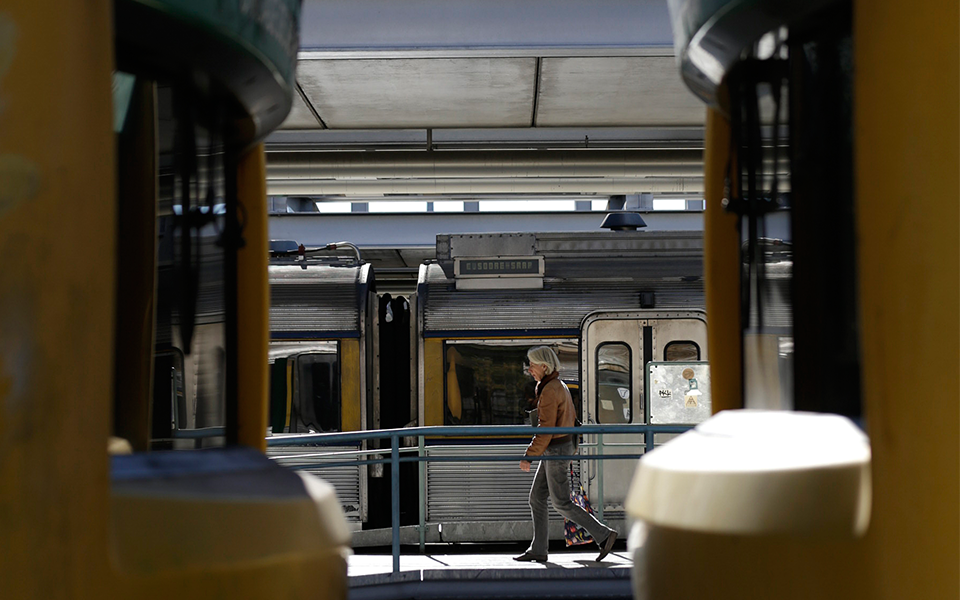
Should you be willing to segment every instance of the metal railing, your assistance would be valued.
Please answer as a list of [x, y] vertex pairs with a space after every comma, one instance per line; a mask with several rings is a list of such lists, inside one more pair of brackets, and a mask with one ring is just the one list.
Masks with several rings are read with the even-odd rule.
[[[399, 463], [414, 462], [419, 463], [419, 531], [421, 552], [424, 546], [425, 526], [425, 463], [430, 462], [491, 462], [533, 460], [600, 460], [598, 472], [598, 518], [603, 519], [603, 460], [638, 460], [643, 454], [608, 454], [604, 452], [603, 434], [643, 434], [645, 451], [653, 450], [655, 434], [678, 434], [691, 429], [694, 425], [589, 425], [547, 428], [527, 426], [434, 426], [336, 433], [267, 437], [267, 446], [294, 446], [341, 445], [390, 438], [390, 458], [378, 457], [338, 462], [326, 460], [308, 465], [297, 465], [294, 469], [311, 469], [379, 464], [391, 464], [391, 516], [393, 572], [400, 572], [400, 486]], [[428, 456], [425, 451], [425, 437], [459, 438], [532, 436], [538, 433], [556, 435], [597, 435], [597, 444], [582, 444], [583, 447], [596, 446], [596, 454], [584, 454], [530, 457], [497, 455], [451, 456]], [[385, 454], [386, 448], [318, 454], [317, 459], [344, 458]], [[417, 452], [416, 456], [401, 456], [400, 438], [418, 437], [418, 446], [402, 448], [407, 453]]]

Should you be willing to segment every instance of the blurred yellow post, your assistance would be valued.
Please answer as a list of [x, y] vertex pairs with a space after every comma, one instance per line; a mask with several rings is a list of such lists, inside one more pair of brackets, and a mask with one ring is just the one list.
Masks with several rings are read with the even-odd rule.
[[245, 209], [241, 215], [245, 245], [238, 252], [237, 270], [238, 365], [238, 442], [265, 452], [269, 391], [268, 352], [269, 336], [269, 306], [268, 265], [269, 252], [266, 185], [265, 155], [262, 143], [241, 157], [238, 167], [238, 203]]
[[706, 121], [704, 163], [705, 208], [704, 219], [704, 262], [709, 356], [711, 367], [711, 393], [713, 412], [742, 407], [742, 342], [740, 322], [740, 278], [739, 235], [736, 215], [725, 211], [722, 205], [728, 168], [733, 158], [730, 154], [730, 127], [728, 121], [716, 110], [708, 107]]
[[113, 67], [112, 3], [106, 0], [48, 3], [31, 0], [5, 0], [0, 12], [0, 268], [0, 596], [13, 599], [104, 598], [108, 567], [108, 468], [107, 443], [112, 419], [116, 221], [114, 136], [112, 130], [111, 74]]
[[[960, 510], [960, 407], [957, 390], [960, 386], [960, 174], [960, 7], [955, 0], [938, 0], [920, 5], [893, 0], [857, 0], [854, 4], [854, 108], [856, 209], [864, 412], [873, 452], [874, 503], [869, 552], [878, 598], [957, 598], [960, 594]], [[911, 40], [909, 50], [891, 43], [892, 39]]]

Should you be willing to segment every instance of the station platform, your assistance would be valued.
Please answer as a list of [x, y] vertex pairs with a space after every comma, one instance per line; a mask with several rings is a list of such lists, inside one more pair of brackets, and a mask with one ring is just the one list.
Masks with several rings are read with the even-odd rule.
[[593, 548], [551, 550], [547, 563], [521, 563], [511, 559], [524, 549], [480, 553], [436, 551], [428, 554], [402, 554], [400, 560], [400, 573], [392, 574], [392, 557], [388, 554], [353, 554], [348, 561], [351, 600], [463, 599], [496, 598], [503, 600], [541, 598], [579, 598], [626, 599], [631, 597], [630, 570], [632, 563], [626, 550], [619, 546], [601, 562], [594, 561], [598, 552]]

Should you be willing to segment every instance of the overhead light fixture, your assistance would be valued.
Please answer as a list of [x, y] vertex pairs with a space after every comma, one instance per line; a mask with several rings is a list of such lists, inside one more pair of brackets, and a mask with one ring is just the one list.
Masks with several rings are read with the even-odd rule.
[[615, 231], [634, 231], [647, 225], [639, 213], [633, 212], [613, 212], [606, 215], [600, 226], [602, 228], [606, 228]]

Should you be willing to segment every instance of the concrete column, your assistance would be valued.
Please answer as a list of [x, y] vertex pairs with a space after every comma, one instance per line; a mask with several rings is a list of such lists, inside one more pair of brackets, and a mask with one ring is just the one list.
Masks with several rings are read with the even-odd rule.
[[609, 211], [623, 210], [626, 196], [622, 195], [611, 195], [608, 200], [606, 209]]

